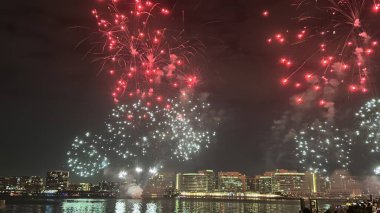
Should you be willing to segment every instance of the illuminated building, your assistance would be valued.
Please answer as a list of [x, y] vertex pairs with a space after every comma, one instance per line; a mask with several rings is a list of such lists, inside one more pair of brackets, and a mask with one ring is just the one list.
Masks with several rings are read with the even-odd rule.
[[10, 176], [6, 177], [0, 177], [0, 190], [9, 190], [7, 191], [15, 190], [19, 191], [36, 192], [42, 191], [44, 186], [43, 179], [42, 177], [34, 176], [18, 176], [20, 177], [14, 176]]
[[72, 184], [70, 182], [68, 190], [71, 191], [81, 191], [85, 192], [86, 191], [90, 191], [91, 187], [91, 184], [90, 183], [86, 183]]
[[88, 183], [80, 183], [81, 189], [83, 191], [90, 191], [91, 187], [92, 184]]
[[64, 190], [68, 189], [69, 183], [69, 172], [67, 171], [55, 170], [57, 171], [51, 171], [47, 172], [46, 183], [46, 189], [49, 190]]
[[72, 183], [70, 183], [68, 188], [66, 189], [69, 191], [81, 191], [81, 187], [80, 184]]
[[246, 190], [249, 191], [253, 192], [257, 191], [256, 188], [256, 184], [255, 177], [248, 177], [247, 175], [246, 180]]
[[317, 184], [318, 180], [318, 175], [315, 173], [308, 172], [306, 173], [305, 174], [305, 180], [304, 189], [303, 191], [307, 193], [314, 194], [320, 191], [319, 189], [318, 191], [318, 186]]
[[295, 196], [303, 194], [306, 195], [315, 194], [323, 191], [322, 178], [318, 175], [314, 173], [301, 173], [296, 171], [280, 169], [278, 170], [265, 172], [262, 176], [256, 176], [255, 179], [256, 187], [261, 194], [273, 193], [280, 194]]
[[214, 190], [215, 188], [215, 179], [214, 172], [211, 170], [203, 170], [205, 171], [200, 171], [197, 173], [177, 173], [176, 178], [176, 190], [182, 192], [184, 191], [189, 192], [209, 192]]
[[198, 171], [198, 173], [201, 173], [206, 175], [208, 179], [209, 191], [211, 191], [215, 190], [217, 185], [216, 183], [216, 179], [215, 174], [213, 170], [200, 170], [202, 171]]
[[327, 192], [330, 187], [330, 182], [328, 181], [329, 179], [317, 173], [306, 172], [305, 175], [305, 186], [303, 192], [304, 190], [305, 194], [314, 194], [314, 195], [318, 194], [319, 196], [323, 196]]
[[17, 185], [17, 177], [0, 177], [0, 189], [3, 190], [12, 190], [16, 189]]
[[256, 176], [256, 181], [258, 192], [261, 194], [267, 194], [272, 193], [272, 176]]
[[222, 192], [245, 192], [246, 190], [246, 176], [238, 172], [219, 172], [218, 175], [218, 190]]
[[26, 191], [35, 192], [39, 192], [43, 190], [44, 188], [44, 178], [39, 176], [30, 176], [29, 178], [28, 176], [25, 186]]
[[298, 195], [296, 194], [301, 194], [305, 188], [306, 184], [305, 183], [305, 173], [300, 173], [296, 171], [282, 170], [276, 170], [273, 174], [272, 191], [276, 193], [289, 194]]

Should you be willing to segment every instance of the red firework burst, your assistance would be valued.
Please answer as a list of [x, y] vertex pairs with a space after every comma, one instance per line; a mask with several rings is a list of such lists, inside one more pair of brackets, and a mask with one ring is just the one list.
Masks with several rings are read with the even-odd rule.
[[92, 14], [96, 18], [98, 26], [98, 30], [103, 36], [104, 40], [101, 44], [101, 50], [96, 54], [101, 56], [103, 63], [102, 69], [107, 69], [109, 74], [116, 82], [111, 95], [116, 103], [121, 100], [133, 98], [144, 99], [147, 104], [153, 102], [161, 102], [170, 94], [176, 95], [186, 88], [193, 88], [198, 81], [198, 78], [190, 65], [190, 57], [197, 53], [197, 48], [190, 44], [190, 40], [183, 40], [180, 31], [169, 30], [161, 25], [166, 21], [164, 17], [170, 14], [169, 9], [160, 6], [160, 4], [145, 0], [124, 1], [110, 0], [105, 2], [101, 3], [103, 10], [92, 9]]
[[[285, 73], [281, 81], [282, 85], [297, 85], [293, 88], [300, 90], [301, 95], [295, 99], [297, 104], [302, 104], [302, 91], [312, 88], [316, 94], [315, 97], [316, 104], [324, 105], [325, 101], [321, 102], [317, 100], [329, 99], [326, 94], [326, 89], [330, 91], [335, 90], [343, 86], [349, 93], [367, 93], [370, 77], [374, 75], [374, 71], [371, 67], [371, 63], [375, 55], [378, 51], [378, 42], [372, 34], [376, 27], [378, 17], [375, 14], [380, 11], [380, 3], [376, 0], [327, 0], [323, 1], [307, 0], [300, 0], [296, 5], [298, 9], [302, 14], [297, 20], [301, 25], [300, 30], [296, 30], [294, 36], [287, 32], [283, 33], [279, 32], [266, 40], [269, 45], [275, 42], [279, 44], [285, 45], [287, 51], [297, 52], [297, 49], [302, 49], [302, 54], [297, 57], [287, 56], [280, 57], [280, 64], [286, 68]], [[309, 87], [301, 87], [299, 82], [300, 76], [305, 76], [305, 80]]]

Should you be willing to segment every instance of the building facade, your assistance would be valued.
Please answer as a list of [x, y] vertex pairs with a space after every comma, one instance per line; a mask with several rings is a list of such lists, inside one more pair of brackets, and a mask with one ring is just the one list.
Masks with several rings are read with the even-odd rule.
[[46, 189], [49, 190], [58, 190], [62, 191], [63, 190], [67, 190], [69, 186], [69, 172], [67, 171], [55, 170], [57, 171], [51, 171], [47, 172], [46, 183]]
[[205, 171], [200, 171], [197, 173], [177, 173], [176, 178], [176, 190], [180, 192], [209, 192], [214, 190], [215, 188], [215, 176], [213, 171], [211, 170], [203, 170]]
[[256, 183], [256, 190], [261, 194], [268, 194], [272, 193], [272, 176], [257, 176], [255, 177]]
[[247, 176], [246, 179], [246, 190], [249, 191], [253, 192], [257, 191], [256, 188], [256, 182], [255, 177]]
[[238, 172], [219, 172], [218, 175], [218, 191], [225, 192], [245, 192], [246, 190], [246, 176]]
[[78, 191], [87, 192], [91, 190], [92, 184], [88, 183], [82, 183], [76, 184], [70, 183], [68, 189], [70, 191]]
[[43, 177], [35, 176], [9, 176], [5, 177], [0, 177], [0, 190], [5, 190], [10, 191], [15, 190], [20, 191], [35, 192], [39, 192], [43, 190], [44, 188], [44, 184]]
[[278, 193], [290, 195], [298, 195], [304, 193], [306, 189], [304, 187], [309, 185], [306, 181], [305, 177], [305, 173], [300, 173], [296, 171], [282, 170], [277, 170], [277, 171], [273, 173], [272, 180], [272, 190], [274, 193]]
[[292, 196], [305, 195], [310, 195], [320, 193], [324, 188], [323, 181], [322, 177], [317, 174], [313, 173], [302, 173], [295, 171], [291, 170], [277, 169], [279, 170], [265, 172], [263, 175], [255, 177], [256, 189], [259, 193], [266, 194], [270, 193], [275, 194], [280, 194]]

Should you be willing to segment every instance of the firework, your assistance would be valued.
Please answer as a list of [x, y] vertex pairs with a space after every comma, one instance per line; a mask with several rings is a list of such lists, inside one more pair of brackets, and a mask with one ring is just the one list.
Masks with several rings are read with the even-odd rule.
[[288, 30], [287, 33], [278, 33], [268, 39], [267, 43], [278, 43], [286, 46], [288, 51], [294, 48], [302, 49], [304, 57], [295, 58], [290, 56], [280, 57], [279, 64], [285, 68], [285, 76], [280, 80], [282, 85], [287, 86], [291, 86], [300, 93], [294, 100], [294, 104], [303, 104], [306, 98], [304, 90], [308, 90], [315, 93], [315, 97], [313, 100], [317, 105], [324, 106], [331, 101], [331, 91], [340, 88], [347, 88], [348, 92], [353, 93], [367, 93], [370, 76], [374, 74], [370, 66], [373, 57], [379, 44], [371, 34], [373, 30], [376, 30], [376, 23], [377, 17], [371, 14], [371, 10], [377, 13], [378, 3], [368, 0], [327, 0], [323, 1], [305, 0], [300, 0], [297, 5], [298, 10], [303, 14], [297, 18], [298, 22], [303, 26], [292, 36], [292, 30]]
[[202, 150], [207, 149], [215, 136], [213, 124], [216, 123], [210, 118], [205, 117], [210, 109], [210, 103], [196, 99], [192, 100], [168, 99], [166, 107], [162, 108], [158, 106], [146, 107], [141, 100], [129, 105], [118, 105], [113, 111], [106, 123], [108, 131], [113, 142], [113, 146], [117, 155], [129, 162], [138, 162], [146, 167], [159, 164], [161, 162], [170, 159], [176, 159], [182, 161], [190, 160], [193, 156], [197, 154]]
[[321, 173], [327, 173], [330, 168], [348, 168], [350, 161], [349, 155], [351, 151], [352, 139], [343, 131], [326, 122], [321, 122], [317, 120], [310, 125], [309, 127], [302, 130], [294, 137], [296, 144], [297, 157], [302, 167], [307, 171]]
[[107, 8], [99, 11], [95, 9], [92, 12], [97, 21], [99, 31], [104, 37], [100, 52], [96, 52], [96, 55], [101, 55], [100, 59], [103, 61], [103, 68], [108, 69], [108, 72], [116, 82], [112, 95], [116, 103], [122, 100], [134, 98], [141, 99], [149, 99], [150, 101], [161, 102], [170, 92], [175, 94], [184, 89], [191, 89], [196, 85], [199, 79], [190, 66], [189, 68], [189, 58], [197, 52], [191, 40], [183, 40], [182, 31], [179, 33], [161, 26], [166, 16], [171, 13], [168, 9], [160, 6], [160, 4], [149, 1], [142, 0], [128, 1], [120, 1], [110, 0], [107, 5]]
[[84, 177], [92, 176], [108, 166], [110, 163], [107, 157], [106, 158], [107, 153], [107, 149], [108, 140], [107, 140], [101, 136], [95, 135], [89, 134], [91, 133], [86, 133], [84, 137], [76, 137], [73, 144], [71, 145], [71, 149], [67, 152], [68, 160], [68, 164], [71, 170], [79, 176]]
[[216, 122], [211, 118], [207, 117], [208, 113], [210, 113], [210, 103], [198, 99], [190, 100], [168, 99], [168, 105], [164, 111], [164, 116], [166, 119], [165, 123], [168, 128], [168, 139], [172, 145], [171, 152], [178, 160], [185, 161], [190, 159], [202, 150], [207, 149], [209, 144], [212, 142], [216, 134], [214, 130]]
[[365, 138], [365, 143], [369, 145], [371, 152], [379, 152], [380, 150], [379, 142], [380, 136], [380, 99], [372, 99], [363, 105], [356, 114], [355, 114], [360, 126], [359, 127], [357, 133], [363, 135]]
[[127, 178], [128, 172], [124, 170], [121, 170], [118, 174], [118, 178], [121, 179], [125, 180]]
[[[92, 51], [102, 62], [102, 70], [106, 70], [115, 83], [112, 96], [116, 105], [106, 122], [106, 134], [107, 140], [100, 136], [91, 137], [89, 133], [84, 139], [76, 138], [72, 149], [68, 152], [70, 168], [82, 176], [90, 176], [109, 165], [120, 164], [127, 170], [121, 170], [118, 176], [122, 179], [131, 174], [148, 173], [152, 175], [157, 174], [158, 169], [162, 168], [162, 162], [171, 159], [175, 159], [183, 161], [191, 159], [197, 153], [206, 148], [215, 136], [214, 127], [208, 127], [207, 115], [210, 104], [196, 99], [189, 101], [194, 94], [194, 88], [200, 81], [195, 69], [191, 64], [190, 58], [196, 55], [198, 48], [194, 44], [200, 45], [198, 41], [183, 39], [183, 30], [170, 30], [165, 27], [166, 17], [171, 12], [159, 4], [146, 0], [121, 1], [117, 0], [107, 0], [98, 2], [104, 5], [103, 9], [95, 9], [91, 11], [97, 21], [98, 31], [104, 39], [99, 46], [95, 46]], [[75, 158], [79, 152], [85, 154], [79, 158]]]
[[141, 100], [137, 100], [136, 102], [129, 105], [125, 104], [119, 105], [114, 108], [109, 118], [106, 122], [106, 126], [112, 142], [112, 145], [115, 149], [116, 154], [123, 159], [129, 162], [133, 162], [145, 158], [143, 161], [149, 161], [149, 164], [153, 164], [157, 159], [153, 152], [158, 154], [158, 150], [162, 150], [165, 137], [162, 137], [162, 124], [160, 112], [160, 107], [154, 106], [149, 107], [145, 106]]
[[380, 166], [376, 167], [374, 170], [374, 174], [376, 175], [380, 175]]

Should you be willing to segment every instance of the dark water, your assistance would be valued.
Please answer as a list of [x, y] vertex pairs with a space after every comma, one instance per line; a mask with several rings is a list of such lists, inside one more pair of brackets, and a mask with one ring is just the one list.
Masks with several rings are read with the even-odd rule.
[[244, 201], [206, 200], [188, 199], [184, 200], [180, 199], [156, 199], [152, 200], [114, 199], [58, 199], [60, 200], [37, 201], [16, 201], [8, 202], [4, 209], [0, 209], [0, 213], [10, 212], [41, 213], [52, 213], [56, 212], [75, 213], [83, 213], [90, 212], [97, 213], [104, 212], [127, 213], [168, 213], [172, 212], [177, 213], [243, 213], [247, 212], [256, 213], [297, 213], [299, 209], [299, 201], [295, 200], [252, 201]]

